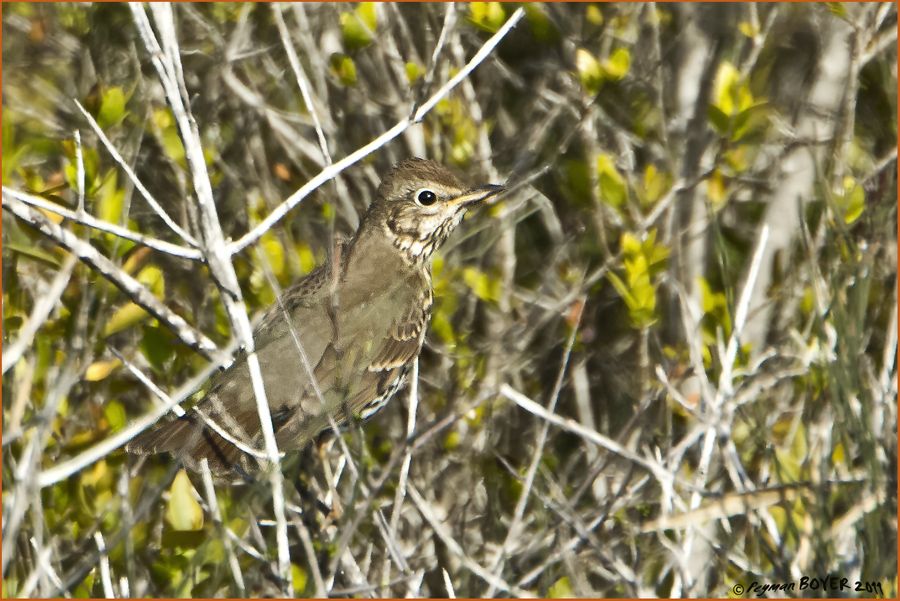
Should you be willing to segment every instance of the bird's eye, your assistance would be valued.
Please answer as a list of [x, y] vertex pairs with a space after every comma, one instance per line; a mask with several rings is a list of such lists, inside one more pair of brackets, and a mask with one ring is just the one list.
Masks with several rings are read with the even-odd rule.
[[417, 203], [423, 206], [429, 206], [433, 204], [437, 201], [437, 195], [432, 190], [426, 189], [422, 189], [417, 191], [415, 196]]

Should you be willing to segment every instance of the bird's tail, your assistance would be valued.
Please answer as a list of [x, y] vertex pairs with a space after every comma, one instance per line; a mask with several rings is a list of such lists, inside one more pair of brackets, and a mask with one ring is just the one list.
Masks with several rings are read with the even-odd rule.
[[200, 469], [201, 460], [206, 458], [210, 469], [214, 475], [234, 474], [246, 471], [252, 461], [250, 457], [234, 444], [205, 424], [195, 412], [191, 411], [175, 420], [159, 423], [135, 437], [126, 446], [126, 451], [133, 454], [146, 455], [169, 452], [181, 458], [187, 467], [195, 471]]

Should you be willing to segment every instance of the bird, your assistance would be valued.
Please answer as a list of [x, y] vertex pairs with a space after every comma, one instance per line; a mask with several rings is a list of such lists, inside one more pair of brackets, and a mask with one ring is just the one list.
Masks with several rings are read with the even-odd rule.
[[[451, 170], [432, 160], [411, 157], [394, 165], [384, 176], [352, 239], [336, 243], [328, 261], [282, 292], [276, 303], [266, 310], [253, 331], [254, 346], [260, 365], [276, 441], [280, 451], [301, 450], [335, 426], [345, 427], [355, 420], [366, 421], [383, 408], [403, 385], [409, 369], [421, 352], [433, 304], [431, 258], [461, 221], [467, 211], [491, 200], [506, 189], [501, 184], [466, 186]], [[204, 458], [214, 476], [250, 475], [265, 465], [264, 442], [246, 354], [241, 352], [231, 365], [210, 377], [205, 395], [192, 409], [175, 419], [160, 421], [131, 440], [125, 451], [143, 455], [167, 452], [176, 455], [190, 470], [198, 471]]]

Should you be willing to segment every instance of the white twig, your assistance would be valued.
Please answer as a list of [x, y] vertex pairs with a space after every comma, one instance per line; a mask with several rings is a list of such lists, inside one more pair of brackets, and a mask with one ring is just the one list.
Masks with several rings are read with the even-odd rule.
[[524, 9], [518, 8], [504, 24], [479, 50], [461, 70], [415, 111], [413, 115], [401, 120], [388, 130], [373, 140], [342, 159], [325, 168], [285, 200], [244, 236], [228, 245], [228, 252], [232, 254], [239, 252], [257, 240], [292, 209], [306, 197], [324, 183], [403, 133], [407, 128], [423, 119], [426, 114], [476, 68], [481, 64], [524, 14]]
[[123, 158], [90, 114], [77, 100], [73, 100], [77, 107], [114, 160], [122, 169], [132, 182], [135, 187], [166, 225], [187, 243], [195, 247], [199, 246], [197, 240], [181, 227], [170, 217], [136, 175], [131, 167]]
[[142, 284], [133, 278], [88, 243], [81, 240], [71, 232], [53, 222], [40, 212], [15, 198], [7, 196], [2, 208], [8, 210], [35, 227], [77, 256], [80, 260], [90, 266], [120, 289], [133, 301], [168, 326], [183, 343], [211, 359], [215, 359], [218, 350], [214, 342], [173, 312], [158, 299]]
[[499, 578], [467, 556], [461, 546], [450, 534], [432, 510], [429, 504], [421, 495], [414, 486], [410, 485], [408, 489], [409, 495], [425, 519], [444, 544], [448, 547], [449, 551], [455, 555], [467, 569], [501, 591], [507, 591], [520, 597], [534, 598], [532, 594]]
[[449, 1], [445, 6], [445, 13], [441, 31], [431, 56], [431, 62], [423, 80], [423, 90], [429, 89], [437, 68], [438, 59], [448, 36], [456, 21], [456, 5]]
[[142, 245], [177, 257], [194, 260], [202, 259], [202, 254], [199, 250], [174, 244], [155, 238], [149, 237], [116, 224], [98, 219], [85, 212], [73, 211], [37, 196], [3, 186], [2, 191], [5, 199], [12, 197], [31, 206], [37, 207], [98, 230], [107, 233], [135, 242]]
[[102, 533], [97, 530], [94, 534], [94, 538], [99, 554], [99, 565], [102, 585], [105, 597], [109, 599], [115, 598], [115, 593], [113, 589], [110, 569], [109, 560]]
[[[395, 536], [403, 503], [406, 493], [406, 488], [412, 453], [412, 447], [408, 445], [400, 471], [390, 522], [390, 532]], [[409, 389], [409, 400], [408, 417], [406, 433], [407, 441], [411, 440], [415, 430], [418, 401], [418, 357], [413, 362], [410, 378]]]
[[76, 161], [76, 169], [77, 189], [78, 197], [77, 210], [79, 214], [85, 213], [85, 171], [83, 157], [83, 152], [80, 131], [75, 130], [74, 134]]
[[104, 457], [116, 449], [124, 445], [137, 435], [157, 421], [175, 406], [183, 402], [223, 364], [212, 363], [182, 386], [178, 390], [170, 399], [168, 403], [164, 403], [154, 409], [147, 414], [133, 421], [127, 426], [113, 435], [89, 448], [73, 458], [57, 464], [39, 473], [36, 480], [38, 487], [42, 488], [56, 483], [83, 469]]
[[258, 357], [255, 352], [252, 329], [234, 268], [230, 260], [217, 212], [199, 134], [199, 128], [186, 103], [187, 94], [182, 71], [172, 5], [166, 4], [151, 4], [151, 10], [165, 50], [161, 50], [142, 6], [131, 4], [135, 22], [156, 69], [180, 133], [190, 171], [200, 213], [200, 225], [207, 262], [217, 282], [223, 290], [222, 299], [238, 338], [247, 353], [246, 362], [250, 376], [267, 457], [270, 463], [269, 479], [272, 489], [273, 511], [276, 523], [277, 570], [287, 595], [293, 597], [286, 519], [284, 505], [283, 476], [280, 469], [280, 458]]
[[442, 573], [444, 581], [445, 588], [447, 592], [448, 598], [452, 599], [456, 598], [452, 582], [448, 573], [445, 568], [442, 568]]
[[739, 345], [740, 335], [746, 322], [753, 291], [765, 251], [769, 235], [769, 228], [768, 224], [763, 224], [750, 266], [745, 284], [740, 297], [736, 310], [733, 328], [726, 350], [725, 355], [722, 359], [722, 372], [719, 386], [718, 395], [726, 395], [731, 393], [733, 389], [732, 374], [733, 366]]
[[613, 440], [595, 431], [587, 429], [576, 421], [549, 412], [544, 407], [512, 388], [507, 384], [501, 384], [500, 393], [531, 413], [608, 450], [643, 467], [651, 472], [663, 485], [667, 485], [673, 481], [674, 476], [658, 463], [640, 456], [626, 449]]
[[289, 33], [282, 14], [282, 4], [272, 4], [271, 7], [283, 46], [287, 55], [303, 100], [312, 118], [320, 147], [327, 165], [333, 162], [319, 117], [309, 89], [309, 83], [303, 71], [298, 57], [291, 41]]
[[[221, 529], [227, 528], [222, 519], [215, 490], [212, 479], [212, 475], [208, 465], [207, 459], [203, 458], [200, 465], [203, 484], [207, 502], [214, 522]], [[232, 576], [240, 592], [245, 594], [245, 586], [240, 566], [234, 553], [230, 539], [227, 536], [222, 539]]]
[[26, 349], [30, 347], [39, 329], [46, 321], [59, 300], [68, 283], [76, 261], [75, 256], [70, 256], [56, 275], [46, 291], [39, 295], [27, 320], [20, 329], [16, 340], [4, 347], [2, 354], [2, 373], [6, 373], [8, 369], [17, 363]]

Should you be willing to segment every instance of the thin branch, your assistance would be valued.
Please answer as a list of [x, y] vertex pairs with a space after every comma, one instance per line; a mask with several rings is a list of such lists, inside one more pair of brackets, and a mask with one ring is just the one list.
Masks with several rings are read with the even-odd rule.
[[228, 253], [218, 216], [200, 139], [199, 128], [186, 103], [187, 93], [182, 71], [172, 6], [166, 3], [150, 5], [165, 51], [161, 50], [142, 6], [132, 4], [131, 8], [135, 23], [155, 66], [180, 133], [190, 170], [200, 212], [200, 223], [207, 262], [223, 294], [222, 299], [238, 338], [247, 354], [246, 361], [255, 397], [259, 420], [268, 459], [270, 463], [269, 480], [272, 487], [272, 501], [276, 524], [277, 556], [277, 570], [287, 595], [293, 596], [286, 518], [284, 507], [283, 477], [280, 467], [280, 457], [258, 357], [255, 352], [252, 329], [235, 272]]
[[507, 398], [533, 414], [612, 452], [650, 471], [663, 485], [673, 482], [676, 478], [658, 462], [642, 457], [624, 448], [618, 443], [595, 431], [589, 430], [577, 422], [547, 411], [544, 407], [512, 388], [507, 384], [501, 384], [500, 393]]
[[90, 114], [78, 101], [73, 99], [73, 101], [114, 160], [122, 169], [132, 182], [135, 187], [158, 216], [180, 237], [187, 243], [195, 247], [199, 246], [198, 241], [172, 219], [138, 178], [131, 167], [123, 158]]
[[507, 582], [496, 576], [473, 560], [466, 554], [459, 543], [455, 540], [437, 517], [427, 501], [422, 496], [414, 486], [410, 485], [408, 489], [410, 497], [422, 515], [441, 540], [448, 548], [452, 554], [458, 558], [464, 567], [485, 581], [501, 591], [507, 591], [519, 597], [528, 598], [535, 597], [531, 593]]
[[113, 589], [108, 554], [106, 548], [104, 539], [100, 531], [96, 531], [93, 538], [97, 547], [100, 561], [99, 565], [100, 571], [101, 581], [105, 597], [108, 599], [112, 599], [116, 597]]
[[85, 212], [73, 211], [35, 195], [12, 189], [4, 186], [1, 191], [6, 199], [10, 197], [25, 203], [59, 215], [73, 221], [142, 245], [177, 257], [194, 260], [202, 259], [202, 251], [174, 244], [158, 239], [149, 237], [116, 224], [98, 219]]
[[43, 233], [74, 254], [83, 262], [91, 267], [117, 287], [132, 300], [166, 325], [181, 342], [211, 360], [216, 360], [218, 349], [214, 342], [192, 326], [157, 299], [146, 287], [126, 273], [92, 246], [76, 237], [73, 233], [63, 228], [35, 209], [23, 203], [13, 196], [7, 196], [2, 208], [9, 211], [38, 229]]
[[70, 255], [45, 291], [38, 295], [33, 308], [28, 318], [19, 330], [17, 339], [3, 348], [2, 355], [2, 373], [6, 373], [8, 369], [17, 363], [26, 349], [30, 347], [38, 330], [42, 327], [57, 304], [70, 279], [76, 261], [75, 257]]
[[[219, 508], [218, 501], [207, 459], [203, 458], [201, 461], [201, 474], [207, 503], [214, 522], [218, 530], [222, 532], [226, 527], [222, 519], [221, 512]], [[221, 538], [230, 569], [235, 583], [242, 595], [246, 593], [243, 577], [240, 566], [234, 552], [230, 539], [226, 536]]]
[[[529, 466], [526, 472], [525, 480], [513, 513], [513, 518], [503, 542], [491, 569], [497, 577], [501, 576], [507, 553], [514, 539], [520, 537], [520, 531], [528, 500], [531, 494], [537, 470], [544, 457], [544, 448], [549, 434], [550, 422], [545, 420], [541, 426]], [[582, 317], [585, 299], [583, 298], [576, 302], [578, 307], [578, 312], [564, 350], [560, 367], [546, 410], [547, 414], [554, 414], [558, 398], [561, 391], [571, 352], [578, 332]], [[492, 598], [495, 592], [492, 585], [484, 596]]]
[[256, 226], [239, 239], [228, 245], [228, 253], [236, 254], [257, 240], [284, 217], [288, 212], [324, 183], [400, 135], [410, 126], [421, 121], [427, 113], [488, 57], [497, 45], [524, 15], [524, 9], [518, 8], [498, 31], [487, 41], [464, 67], [410, 116], [400, 121], [388, 130], [373, 140], [342, 159], [323, 169], [278, 206]]

